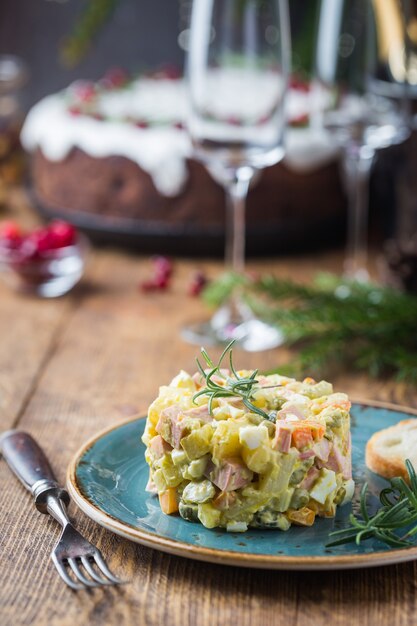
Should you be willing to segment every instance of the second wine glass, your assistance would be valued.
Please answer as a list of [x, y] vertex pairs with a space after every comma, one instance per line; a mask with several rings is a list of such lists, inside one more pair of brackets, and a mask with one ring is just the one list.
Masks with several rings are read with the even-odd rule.
[[[284, 154], [285, 107], [290, 57], [290, 31], [287, 0], [193, 0], [187, 70], [190, 108], [188, 127], [195, 157], [203, 162], [212, 175], [225, 189], [227, 205], [226, 236], [226, 263], [232, 271], [242, 273], [245, 265], [245, 206], [248, 189], [256, 171], [279, 162]], [[182, 334], [185, 339], [198, 344], [220, 344], [235, 339], [244, 350], [254, 351], [272, 348], [283, 342], [280, 330], [256, 319], [236, 295], [220, 308], [210, 320], [184, 328]]]
[[315, 96], [313, 109], [316, 114], [314, 118], [320, 127], [329, 133], [342, 150], [342, 160], [348, 200], [347, 246], [344, 270], [345, 278], [366, 281], [370, 278], [367, 265], [368, 248], [368, 202], [370, 174], [376, 152], [405, 140], [410, 133], [408, 111], [406, 69], [407, 61], [403, 6], [401, 0], [321, 0], [319, 24], [316, 47], [316, 74], [313, 92]]

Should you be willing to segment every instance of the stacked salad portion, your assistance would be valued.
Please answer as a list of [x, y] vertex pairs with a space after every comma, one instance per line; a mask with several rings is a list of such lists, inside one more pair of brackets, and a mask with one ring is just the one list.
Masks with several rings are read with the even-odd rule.
[[218, 367], [200, 371], [192, 376], [182, 371], [166, 386], [161, 387], [158, 396], [149, 409], [143, 440], [146, 446], [146, 460], [151, 470], [147, 490], [158, 495], [161, 508], [165, 514], [179, 513], [186, 520], [200, 522], [207, 528], [221, 527], [233, 532], [244, 532], [250, 527], [286, 530], [292, 525], [311, 526], [317, 517], [334, 517], [337, 507], [352, 499], [354, 487], [351, 468], [351, 457], [349, 401], [345, 393], [333, 393], [332, 385], [326, 381], [316, 382], [310, 377], [301, 382], [279, 375], [260, 376], [257, 372], [228, 370]]

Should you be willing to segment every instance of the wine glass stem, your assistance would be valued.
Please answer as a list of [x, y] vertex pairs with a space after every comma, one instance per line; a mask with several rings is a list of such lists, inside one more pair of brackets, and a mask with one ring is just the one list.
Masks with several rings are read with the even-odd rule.
[[365, 154], [361, 153], [352, 155], [346, 152], [344, 160], [348, 193], [348, 210], [347, 243], [346, 255], [344, 267], [344, 274], [349, 278], [359, 280], [368, 280], [369, 276], [367, 268], [368, 244], [368, 225], [369, 213], [368, 209], [369, 199], [369, 187], [370, 173], [374, 156], [373, 151], [367, 150]]
[[242, 167], [237, 170], [231, 181], [225, 185], [227, 210], [225, 258], [227, 267], [238, 274], [244, 271], [245, 263], [246, 216], [246, 202], [250, 181], [253, 175], [253, 170], [249, 167]]

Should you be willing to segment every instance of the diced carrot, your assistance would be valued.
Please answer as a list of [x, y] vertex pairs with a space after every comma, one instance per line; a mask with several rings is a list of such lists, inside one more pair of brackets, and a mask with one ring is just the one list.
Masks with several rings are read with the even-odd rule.
[[328, 408], [330, 407], [335, 409], [339, 409], [347, 411], [349, 411], [351, 407], [351, 402], [348, 400], [341, 400], [337, 401], [325, 402], [322, 406], [322, 408]]
[[306, 526], [312, 526], [314, 522], [315, 518], [315, 512], [311, 509], [307, 507], [304, 507], [298, 510], [293, 510], [291, 509], [287, 511], [287, 516], [290, 521], [297, 525]]
[[315, 379], [314, 379], [310, 377], [306, 377], [303, 381], [303, 383], [310, 384], [312, 385], [316, 383]]
[[165, 514], [169, 515], [178, 511], [177, 493], [175, 488], [169, 488], [164, 492], [159, 495], [159, 500], [161, 509]]
[[294, 430], [292, 434], [292, 443], [297, 449], [301, 449], [308, 446], [313, 444], [313, 438], [311, 430], [309, 427], [302, 427]]
[[314, 440], [319, 440], [323, 438], [325, 431], [325, 426], [320, 423], [315, 421], [305, 420], [302, 423], [302, 428], [307, 427], [311, 430]]

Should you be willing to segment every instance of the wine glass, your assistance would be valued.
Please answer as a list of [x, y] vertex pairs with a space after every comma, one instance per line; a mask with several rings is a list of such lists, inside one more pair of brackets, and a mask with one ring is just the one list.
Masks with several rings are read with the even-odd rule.
[[315, 122], [330, 133], [342, 150], [342, 160], [348, 198], [347, 249], [343, 272], [347, 278], [365, 281], [370, 278], [367, 267], [368, 211], [369, 179], [375, 155], [378, 150], [404, 141], [410, 133], [407, 101], [406, 58], [404, 17], [399, 0], [321, 0], [316, 48], [313, 115]]
[[[249, 186], [256, 172], [281, 160], [284, 154], [285, 107], [290, 57], [290, 31], [287, 0], [194, 0], [192, 8], [187, 70], [190, 109], [188, 127], [195, 158], [203, 162], [214, 178], [224, 187], [227, 201], [226, 238], [226, 263], [233, 272], [242, 273], [245, 265], [245, 205]], [[194, 343], [211, 345], [229, 342], [233, 339], [245, 350], [254, 351], [272, 348], [282, 343], [282, 333], [276, 328], [256, 319], [240, 298], [234, 295], [208, 321], [188, 326], [182, 330], [183, 338]]]

